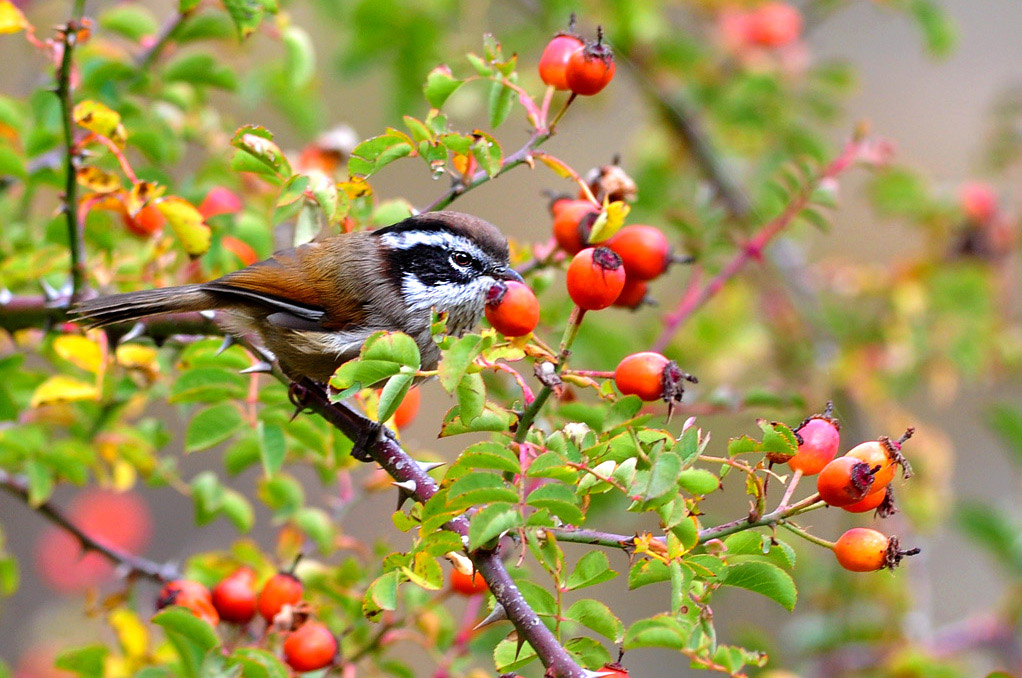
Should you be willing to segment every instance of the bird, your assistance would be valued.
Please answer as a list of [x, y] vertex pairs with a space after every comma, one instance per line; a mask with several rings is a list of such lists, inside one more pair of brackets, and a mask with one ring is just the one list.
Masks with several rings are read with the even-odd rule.
[[272, 257], [208, 282], [115, 294], [81, 301], [71, 308], [71, 317], [86, 327], [98, 327], [166, 313], [216, 311], [215, 320], [227, 334], [240, 337], [255, 334], [293, 383], [307, 378], [324, 385], [340, 365], [358, 356], [364, 341], [377, 331], [402, 332], [411, 336], [419, 347], [422, 371], [436, 369], [441, 353], [431, 334], [432, 310], [447, 314], [447, 332], [458, 337], [473, 328], [483, 314], [487, 292], [496, 282], [523, 279], [510, 265], [507, 239], [495, 225], [472, 215], [451, 211], [420, 213], [383, 228], [335, 235], [275, 253]]

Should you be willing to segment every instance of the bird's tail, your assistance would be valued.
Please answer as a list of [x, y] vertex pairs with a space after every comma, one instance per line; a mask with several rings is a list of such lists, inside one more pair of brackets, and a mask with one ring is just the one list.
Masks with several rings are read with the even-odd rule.
[[216, 296], [204, 290], [201, 285], [186, 285], [145, 290], [105, 296], [77, 303], [70, 311], [73, 320], [90, 327], [94, 327], [137, 320], [143, 317], [169, 313], [198, 311], [216, 308], [219, 304]]

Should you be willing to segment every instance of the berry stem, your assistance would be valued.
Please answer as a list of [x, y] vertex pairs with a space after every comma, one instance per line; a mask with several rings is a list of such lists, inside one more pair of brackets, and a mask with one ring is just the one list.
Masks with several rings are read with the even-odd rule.
[[[560, 343], [558, 360], [554, 368], [554, 374], [559, 376], [564, 369], [567, 359], [570, 354], [570, 347], [576, 338], [581, 324], [585, 315], [585, 310], [577, 306], [572, 311]], [[553, 388], [545, 384], [542, 389], [537, 393], [535, 399], [524, 410], [518, 423], [518, 427], [515, 433], [515, 442], [520, 443], [524, 442], [535, 419], [550, 396], [553, 392]]]
[[778, 510], [784, 510], [803, 474], [801, 469], [794, 471], [794, 472], [789, 483], [788, 484], [778, 507]]
[[829, 549], [833, 550], [835, 546], [835, 542], [829, 541], [816, 536], [788, 521], [780, 521], [779, 525], [810, 542]]
[[566, 369], [561, 372], [565, 375], [569, 375], [594, 378], [597, 379], [613, 379], [615, 373], [612, 371], [586, 370], [576, 370]]
[[572, 92], [561, 109], [550, 123], [548, 126], [548, 130], [552, 133], [558, 123], [567, 111], [570, 106], [578, 96], [576, 92]]

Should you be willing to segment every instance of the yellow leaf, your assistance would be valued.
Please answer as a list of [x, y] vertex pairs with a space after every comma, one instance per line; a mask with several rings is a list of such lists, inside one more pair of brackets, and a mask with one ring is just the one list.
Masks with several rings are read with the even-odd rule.
[[120, 115], [115, 111], [101, 103], [90, 100], [85, 100], [76, 105], [73, 110], [73, 119], [79, 125], [90, 131], [108, 138], [121, 146], [126, 138], [126, 134], [122, 125]]
[[135, 613], [125, 607], [121, 607], [111, 611], [108, 617], [108, 622], [115, 632], [123, 653], [129, 658], [141, 658], [146, 655], [149, 644], [149, 633], [146, 625], [139, 619]]
[[137, 472], [134, 466], [122, 459], [119, 459], [114, 462], [112, 472], [112, 487], [115, 491], [122, 492], [132, 489], [135, 485], [137, 478]]
[[78, 183], [99, 194], [108, 194], [117, 191], [121, 188], [121, 182], [118, 176], [95, 167], [90, 166], [77, 169], [76, 178]]
[[133, 218], [144, 207], [146, 203], [162, 196], [166, 192], [166, 187], [158, 185], [154, 183], [141, 181], [134, 184], [124, 201], [124, 207]]
[[211, 230], [203, 221], [202, 215], [192, 204], [182, 198], [175, 196], [169, 196], [155, 201], [156, 207], [164, 216], [187, 253], [192, 256], [199, 256], [208, 250], [211, 240]]
[[533, 157], [541, 161], [556, 173], [559, 177], [570, 179], [577, 177], [577, 173], [569, 166], [558, 158], [544, 153], [533, 152]]
[[149, 373], [155, 373], [159, 371], [159, 366], [157, 360], [157, 352], [154, 348], [137, 344], [123, 344], [117, 347], [115, 354], [117, 363], [122, 366], [131, 369], [139, 369]]
[[30, 400], [30, 406], [34, 408], [53, 403], [64, 401], [89, 400], [98, 400], [100, 395], [96, 386], [64, 375], [56, 375], [49, 378], [37, 387]]
[[53, 342], [53, 349], [58, 356], [80, 368], [96, 374], [101, 370], [103, 362], [102, 351], [98, 343], [83, 336], [75, 335], [63, 335], [56, 338]]
[[589, 240], [593, 244], [605, 241], [617, 233], [623, 225], [631, 207], [622, 201], [608, 202], [605, 198], [603, 208], [593, 225]]
[[372, 188], [368, 181], [360, 177], [353, 177], [348, 181], [337, 184], [337, 188], [345, 193], [351, 201], [360, 197], [372, 195]]
[[15, 33], [30, 27], [30, 25], [22, 12], [8, 0], [0, 0], [0, 34], [6, 34]]

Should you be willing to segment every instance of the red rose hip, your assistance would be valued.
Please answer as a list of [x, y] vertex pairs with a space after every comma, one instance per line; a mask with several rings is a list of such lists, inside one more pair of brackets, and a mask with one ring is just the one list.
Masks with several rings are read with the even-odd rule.
[[485, 309], [486, 318], [496, 330], [509, 337], [526, 336], [534, 330], [539, 320], [539, 303], [531, 289], [525, 285], [516, 281], [507, 281], [494, 284], [487, 294]]
[[283, 645], [284, 657], [287, 664], [297, 672], [316, 671], [332, 664], [337, 654], [338, 646], [337, 640], [327, 627], [318, 622], [308, 621], [296, 630], [289, 634]]
[[616, 301], [624, 287], [626, 275], [619, 255], [606, 247], [586, 248], [576, 254], [569, 266], [567, 274], [567, 289], [572, 300], [581, 308], [587, 310], [598, 310], [608, 307]]
[[592, 95], [596, 94], [606, 87], [613, 78], [615, 71], [614, 55], [611, 49], [602, 43], [602, 28], [598, 28], [598, 41], [594, 44], [589, 44], [571, 54], [566, 69], [566, 84], [573, 93], [579, 95]]
[[802, 423], [795, 431], [802, 438], [802, 443], [798, 446], [796, 454], [787, 461], [793, 471], [800, 471], [804, 475], [816, 475], [831, 461], [836, 457], [840, 443], [840, 423], [831, 416], [832, 408], [832, 403], [828, 403], [826, 409], [822, 414], [814, 415]]
[[629, 279], [640, 280], [651, 280], [660, 276], [666, 271], [672, 256], [670, 243], [661, 230], [649, 225], [634, 224], [625, 226], [607, 241], [606, 245], [620, 255]]
[[545, 48], [540, 59], [538, 68], [540, 77], [545, 84], [552, 86], [558, 90], [568, 90], [569, 86], [567, 81], [566, 72], [569, 60], [574, 52], [583, 48], [583, 41], [576, 36], [571, 34], [559, 34], [550, 41]]
[[212, 603], [223, 620], [240, 624], [246, 624], [255, 616], [257, 609], [257, 596], [255, 588], [255, 572], [249, 568], [244, 567], [238, 569], [215, 586], [211, 593]]
[[698, 383], [695, 378], [681, 370], [675, 362], [658, 353], [652, 352], [640, 352], [626, 357], [619, 363], [614, 374], [615, 385], [623, 395], [636, 395], [646, 402], [662, 400], [672, 403], [681, 402], [684, 391], [683, 382]]

